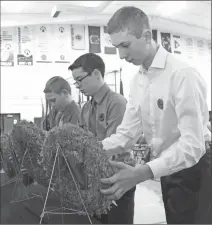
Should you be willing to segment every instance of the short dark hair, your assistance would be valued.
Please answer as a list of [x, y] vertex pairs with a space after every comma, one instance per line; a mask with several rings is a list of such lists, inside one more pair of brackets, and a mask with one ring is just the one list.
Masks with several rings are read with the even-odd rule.
[[45, 93], [54, 92], [58, 94], [60, 94], [63, 89], [67, 90], [70, 95], [71, 93], [71, 89], [70, 85], [67, 80], [66, 80], [63, 78], [59, 76], [55, 76], [51, 78], [47, 81], [45, 88], [43, 92]]
[[103, 60], [99, 55], [92, 53], [86, 53], [77, 58], [73, 63], [73, 64], [68, 67], [68, 70], [74, 71], [72, 70], [77, 69], [81, 67], [82, 67], [85, 72], [91, 73], [96, 69], [98, 69], [100, 72], [103, 78], [104, 78], [105, 70], [105, 64]]
[[140, 38], [142, 33], [144, 29], [150, 29], [150, 24], [148, 16], [140, 9], [132, 6], [127, 6], [121, 8], [115, 12], [109, 21], [107, 25], [107, 30], [108, 34], [118, 33], [118, 32], [127, 30], [137, 38]]

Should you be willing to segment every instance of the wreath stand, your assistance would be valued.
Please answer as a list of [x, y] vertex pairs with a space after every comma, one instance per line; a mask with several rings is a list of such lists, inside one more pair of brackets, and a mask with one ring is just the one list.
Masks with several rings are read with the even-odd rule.
[[[86, 208], [83, 200], [79, 189], [77, 183], [71, 170], [68, 162], [66, 156], [65, 156], [63, 151], [59, 144], [57, 144], [57, 149], [56, 154], [54, 160], [53, 168], [52, 170], [50, 179], [47, 192], [45, 199], [43, 209], [40, 218], [40, 225], [42, 222], [43, 218], [45, 214], [53, 214], [62, 215], [62, 222], [64, 222], [63, 214], [64, 215], [69, 215], [74, 214], [83, 215], [87, 215], [90, 224], [93, 224]], [[55, 171], [56, 163], [57, 160], [58, 164], [58, 168], [60, 171], [59, 166], [59, 153], [62, 153], [62, 155], [64, 159], [69, 171], [75, 185], [80, 198], [83, 205], [84, 211], [79, 211], [71, 209], [65, 208], [63, 205], [63, 200], [64, 199], [60, 198], [61, 208], [57, 208], [52, 210], [46, 211], [46, 207], [49, 195], [49, 193], [51, 189], [52, 179]], [[60, 179], [60, 172], [59, 174], [59, 181]], [[66, 211], [68, 212], [63, 212]]]
[[12, 178], [10, 179], [7, 175], [5, 171], [5, 160], [3, 158], [2, 154], [0, 154], [1, 158], [2, 169], [1, 172], [1, 182], [0, 186], [2, 187], [7, 184], [9, 184], [15, 181], [16, 178]]
[[[19, 169], [18, 174], [14, 181], [16, 182], [12, 192], [12, 199], [10, 202], [11, 204], [15, 203], [20, 202], [31, 199], [37, 197], [41, 197], [39, 198], [43, 199], [43, 197], [41, 193], [38, 194], [38, 195], [34, 193], [31, 193], [31, 195], [27, 194], [30, 193], [31, 185], [30, 185], [26, 187], [23, 185], [23, 181], [21, 175], [22, 175], [24, 170], [21, 168], [23, 168], [23, 164], [26, 156], [27, 154], [29, 157], [31, 166], [33, 167], [33, 166], [30, 153], [29, 152], [27, 148], [24, 154], [20, 167], [19, 166], [17, 159], [14, 154], [14, 151], [13, 154], [13, 158], [16, 165]], [[18, 194], [18, 199], [17, 196], [17, 192]], [[35, 182], [34, 184], [36, 184]], [[34, 171], [34, 168], [33, 169]], [[29, 177], [28, 178], [29, 180]]]
[[[0, 155], [1, 157], [1, 161], [2, 165], [3, 173], [1, 173], [2, 178], [3, 178], [4, 181], [3, 184], [1, 179], [1, 186], [2, 187], [8, 184], [15, 182], [17, 178], [16, 179], [18, 169], [16, 168], [18, 168], [18, 162], [14, 159], [16, 159], [14, 154], [15, 154], [13, 150], [14, 149], [10, 149], [10, 153], [12, 154], [6, 157], [8, 158], [4, 159], [2, 151]], [[8, 166], [6, 165], [9, 161], [10, 164], [12, 164], [14, 160], [15, 164], [16, 167], [17, 165], [17, 167], [13, 168], [11, 168], [15, 174], [12, 178], [8, 177], [7, 170], [6, 168], [6, 170], [4, 169]]]
[[[23, 180], [24, 170], [26, 170], [23, 166], [27, 156], [28, 156], [30, 165], [34, 172], [36, 170], [35, 169], [32, 162], [32, 157], [28, 149], [26, 148], [22, 159], [21, 164], [19, 162], [17, 158], [16, 154], [14, 150], [11, 145], [11, 156], [12, 162], [15, 168], [16, 176], [15, 178], [4, 183], [3, 185], [5, 185], [11, 182], [15, 182], [15, 185], [12, 192], [12, 199], [10, 202], [11, 204], [15, 203], [29, 200], [37, 197], [41, 198], [43, 203], [44, 203], [41, 215], [40, 216], [40, 225], [42, 222], [43, 218], [45, 214], [58, 214], [62, 214], [62, 222], [63, 220], [63, 215], [66, 214], [70, 214], [87, 215], [90, 224], [92, 224], [92, 222], [84, 203], [79, 189], [77, 183], [71, 170], [67, 159], [62, 149], [58, 143], [57, 145], [57, 149], [56, 154], [54, 160], [53, 168], [51, 172], [51, 175], [47, 191], [45, 198], [45, 202], [41, 192], [37, 191], [35, 195], [32, 190], [33, 190], [33, 185], [36, 185], [36, 182], [35, 182], [31, 184], [26, 186], [23, 184]], [[50, 190], [52, 191], [51, 184], [52, 184], [52, 180], [55, 170], [57, 160], [58, 162], [58, 166], [59, 172], [60, 170], [59, 165], [59, 153], [61, 153], [64, 159], [71, 176], [76, 187], [76, 189], [82, 202], [83, 207], [84, 209], [83, 211], [79, 211], [71, 209], [68, 209], [63, 206], [63, 200], [61, 196], [60, 198], [60, 208], [56, 208], [48, 211], [46, 208]], [[27, 179], [31, 179], [28, 175], [27, 178]], [[59, 181], [60, 179], [60, 172], [59, 173]], [[35, 180], [37, 180], [37, 177], [35, 177]], [[64, 211], [68, 211], [69, 212], [64, 212]], [[28, 184], [29, 184], [29, 180], [28, 180]]]
[[[27, 148], [26, 151], [25, 151], [18, 174], [12, 182], [16, 182], [12, 192], [12, 201], [10, 201], [11, 204], [26, 201], [37, 197], [41, 198], [42, 201], [44, 205], [43, 206], [42, 212], [40, 218], [40, 223], [38, 224], [42, 224], [43, 218], [46, 213], [49, 220], [49, 214], [60, 215], [62, 215], [62, 223], [63, 225], [64, 221], [63, 215], [71, 215], [75, 214], [82, 215], [87, 215], [90, 224], [92, 224], [91, 218], [90, 217], [88, 213], [81, 195], [78, 186], [71, 170], [67, 160], [61, 148], [58, 143], [57, 147], [57, 151], [54, 160], [53, 168], [51, 174], [46, 196], [44, 201], [43, 195], [40, 192], [39, 194], [31, 193], [31, 195], [27, 194], [30, 192], [31, 185], [25, 187], [22, 180], [21, 175], [23, 172], [23, 164], [26, 157], [28, 155], [30, 160], [30, 164], [33, 166], [30, 154]], [[84, 209], [84, 211], [78, 211], [73, 209], [69, 209], [63, 206], [63, 200], [61, 197], [60, 200], [61, 207], [49, 210], [46, 210], [47, 203], [49, 195], [50, 190], [52, 190], [51, 185], [56, 166], [56, 162], [58, 162], [58, 170], [59, 168], [59, 152], [61, 152], [73, 180], [83, 205]], [[16, 163], [19, 168], [17, 160], [14, 160]], [[59, 174], [59, 180], [60, 178], [60, 172]], [[36, 182], [33, 184], [36, 185]], [[18, 194], [18, 199], [17, 196], [17, 192]]]

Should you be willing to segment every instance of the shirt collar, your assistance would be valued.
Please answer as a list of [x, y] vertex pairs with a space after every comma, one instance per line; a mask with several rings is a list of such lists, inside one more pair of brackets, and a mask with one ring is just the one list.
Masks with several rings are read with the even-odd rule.
[[[157, 51], [152, 63], [149, 68], [155, 68], [164, 69], [165, 67], [165, 65], [167, 57], [168, 52], [160, 45], [159, 46], [158, 51]], [[141, 64], [140, 68], [140, 72], [141, 72], [145, 70]]]
[[97, 104], [100, 104], [103, 99], [108, 91], [110, 90], [107, 84], [105, 82], [104, 84], [99, 90], [93, 97], [93, 98]]

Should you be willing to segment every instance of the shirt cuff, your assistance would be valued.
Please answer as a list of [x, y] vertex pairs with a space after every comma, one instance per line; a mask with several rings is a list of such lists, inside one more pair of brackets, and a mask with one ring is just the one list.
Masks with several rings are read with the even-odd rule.
[[111, 155], [120, 154], [121, 154], [126, 151], [125, 150], [124, 148], [119, 146], [115, 147], [114, 148], [111, 144], [107, 145], [107, 142], [104, 142], [104, 140], [102, 141], [103, 149], [106, 151], [111, 152]]
[[166, 164], [163, 158], [157, 158], [153, 160], [147, 163], [146, 163], [150, 168], [151, 169], [154, 176], [153, 180], [154, 179], [157, 179], [164, 176], [169, 175], [169, 169]]
[[120, 152], [123, 152], [124, 150], [124, 144], [122, 144], [126, 142], [125, 141], [122, 137], [117, 134], [116, 135], [114, 139], [113, 136], [113, 135], [109, 137], [104, 139], [105, 140], [102, 140], [103, 149], [107, 151], [107, 150], [114, 149], [119, 149]]
[[110, 143], [110, 141], [108, 144], [107, 139], [107, 138], [101, 141], [101, 142], [103, 146], [103, 149], [106, 150], [110, 149], [112, 147]]

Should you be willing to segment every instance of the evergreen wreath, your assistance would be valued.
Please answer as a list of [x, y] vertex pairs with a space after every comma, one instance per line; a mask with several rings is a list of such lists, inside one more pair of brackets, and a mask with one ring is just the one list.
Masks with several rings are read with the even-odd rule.
[[[100, 215], [107, 212], [108, 209], [110, 209], [112, 201], [107, 199], [100, 191], [101, 188], [108, 188], [108, 185], [104, 185], [100, 182], [100, 178], [110, 177], [117, 171], [110, 166], [107, 156], [104, 153], [102, 144], [92, 133], [72, 124], [66, 124], [54, 128], [48, 132], [45, 131], [37, 127], [34, 123], [23, 120], [13, 126], [11, 133], [8, 136], [11, 142], [15, 157], [18, 162], [19, 168], [24, 169], [30, 178], [48, 189], [52, 172], [54, 169], [54, 173], [51, 182], [51, 192], [62, 200], [63, 204], [66, 208], [73, 209], [78, 211], [85, 212], [85, 208], [89, 215]], [[10, 152], [10, 146], [8, 145], [7, 151]], [[57, 153], [57, 158], [55, 159]]]
[[[56, 127], [49, 131], [45, 140], [41, 154], [41, 160], [40, 164], [44, 169], [45, 177], [50, 177], [52, 171], [57, 150], [59, 149], [58, 158], [55, 168], [55, 172], [53, 176], [51, 188], [57, 192], [62, 198], [66, 207], [71, 208], [75, 210], [84, 211], [84, 206], [86, 207], [88, 214], [93, 215], [93, 214], [100, 215], [107, 212], [107, 209], [110, 207], [111, 203], [105, 196], [100, 193], [100, 188], [104, 188], [98, 179], [112, 176], [115, 172], [109, 164], [106, 156], [104, 155], [101, 142], [91, 133], [85, 131], [77, 126], [70, 124], [65, 124], [61, 126]], [[108, 189], [108, 186], [104, 187]], [[69, 167], [68, 169], [67, 163]], [[69, 168], [71, 172], [70, 174]]]
[[3, 134], [0, 139], [0, 151], [1, 155], [2, 167], [3, 168], [5, 173], [8, 177], [10, 179], [16, 176], [18, 172], [18, 169], [16, 164], [14, 163], [12, 151], [13, 150], [13, 146], [12, 139], [10, 131], [8, 134]]

